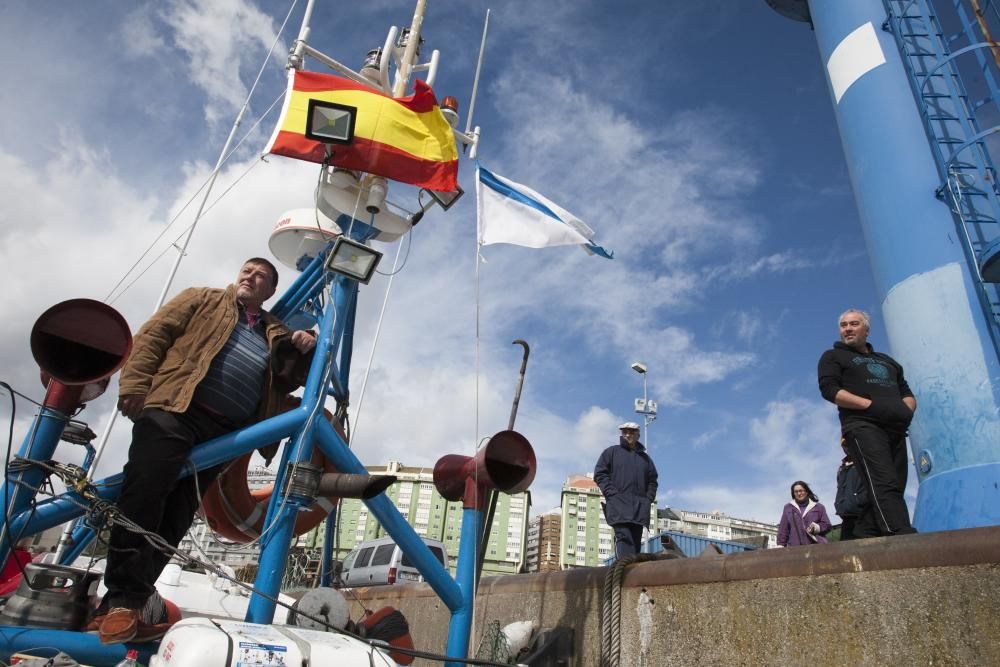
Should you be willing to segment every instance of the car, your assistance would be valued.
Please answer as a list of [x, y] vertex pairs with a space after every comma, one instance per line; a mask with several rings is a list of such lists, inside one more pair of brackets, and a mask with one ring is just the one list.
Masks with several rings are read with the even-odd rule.
[[[390, 536], [359, 543], [345, 558], [340, 578], [340, 585], [347, 587], [386, 585], [424, 581], [423, 577], [402, 550]], [[421, 538], [442, 565], [448, 568], [448, 556], [443, 543], [437, 540]]]

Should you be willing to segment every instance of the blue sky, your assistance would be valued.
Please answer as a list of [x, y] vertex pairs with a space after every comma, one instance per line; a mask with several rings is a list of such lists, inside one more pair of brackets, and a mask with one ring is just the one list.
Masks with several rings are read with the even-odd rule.
[[[839, 451], [835, 409], [818, 397], [815, 362], [836, 337], [835, 317], [849, 306], [877, 312], [873, 283], [813, 33], [757, 2], [672, 0], [619, 7], [603, 2], [517, 0], [494, 7], [475, 123], [483, 128], [479, 158], [493, 171], [534, 188], [587, 222], [616, 257], [610, 262], [570, 248], [536, 250], [500, 245], [484, 247], [481, 270], [479, 436], [505, 428], [521, 354], [509, 341], [522, 337], [533, 346], [517, 426], [534, 444], [541, 463], [533, 495], [538, 513], [556, 504], [566, 475], [590, 470], [602, 448], [617, 441], [617, 424], [629, 419], [643, 385], [629, 364], [643, 360], [661, 416], [650, 428], [649, 446], [660, 471], [660, 504], [776, 521], [793, 480], [806, 479], [831, 507]], [[25, 393], [41, 397], [26, 340], [33, 318], [55, 301], [82, 296], [103, 299], [205, 179], [290, 5], [276, 2], [174, 0], [148, 3], [5, 4], [0, 25], [0, 52], [10, 64], [0, 99], [7, 129], [0, 147], [0, 260], [12, 330], [0, 343], [6, 380]], [[395, 280], [356, 430], [355, 450], [366, 464], [395, 459], [428, 466], [444, 453], [471, 453], [476, 441], [473, 164], [464, 159], [459, 175], [467, 196], [446, 214], [434, 209], [414, 231], [408, 262]], [[268, 63], [239, 136], [261, 121], [221, 173], [216, 195], [248, 173], [202, 221], [173, 287], [227, 284], [245, 257], [265, 253], [270, 230], [283, 211], [311, 205], [315, 168], [278, 157], [256, 162], [277, 115], [260, 118], [284, 88], [284, 58], [301, 21], [302, 1]], [[367, 50], [381, 44], [390, 25], [408, 25], [414, 8], [407, 0], [316, 4], [311, 44], [356, 68]], [[458, 97], [466, 111], [486, 2], [430, 2], [424, 28], [427, 47], [443, 54], [436, 93]], [[149, 314], [174, 256], [171, 250], [115, 302], [136, 330]], [[363, 289], [352, 384], [356, 402], [386, 284], [381, 278]], [[119, 423], [101, 470], [120, 469], [129, 430]], [[107, 398], [88, 407], [85, 416], [99, 432], [112, 405]], [[189, 208], [149, 255], [157, 256], [193, 219]], [[872, 340], [884, 349], [884, 330], [876, 315]], [[28, 406], [22, 405], [16, 425], [23, 433]], [[404, 200], [416, 195], [403, 187], [394, 193]]]

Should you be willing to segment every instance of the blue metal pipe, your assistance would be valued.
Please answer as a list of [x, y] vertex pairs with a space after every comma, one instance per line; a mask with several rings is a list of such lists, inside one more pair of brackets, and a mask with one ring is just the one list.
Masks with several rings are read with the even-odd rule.
[[[203, 470], [230, 460], [267, 444], [287, 437], [305, 421], [307, 414], [301, 406], [294, 409], [232, 433], [226, 434], [202, 444], [193, 449], [189, 457], [196, 470]], [[55, 526], [61, 525], [82, 515], [83, 509], [68, 499], [72, 499], [86, 506], [86, 501], [72, 491], [61, 496], [40, 502], [30, 511], [24, 511], [12, 517], [10, 523], [13, 533], [34, 534]], [[100, 498], [113, 501], [118, 496], [123, 475], [120, 473], [94, 483]], [[191, 468], [185, 466], [178, 478], [182, 478], [191, 474]]]
[[349, 309], [344, 329], [339, 362], [339, 372], [337, 385], [343, 393], [349, 389], [349, 381], [353, 351], [353, 340], [355, 328], [356, 316], [356, 305], [358, 292], [357, 283], [353, 283], [354, 288], [351, 297], [353, 303], [353, 307]]
[[30, 651], [34, 655], [54, 656], [58, 650], [62, 650], [79, 662], [97, 667], [112, 667], [124, 659], [128, 650], [133, 649], [139, 651], [139, 659], [142, 664], [148, 664], [151, 657], [158, 650], [158, 643], [101, 644], [97, 634], [87, 634], [82, 632], [10, 626], [0, 626], [0, 660], [7, 662], [14, 653]]
[[330, 587], [333, 582], [333, 546], [336, 539], [337, 521], [337, 510], [336, 505], [327, 516], [324, 525], [324, 536], [321, 554], [321, 562], [320, 587]]
[[[981, 294], [965, 254], [961, 233], [947, 204], [934, 197], [942, 181], [894, 36], [881, 28], [887, 17], [882, 0], [840, 0], [833, 2], [812, 0], [808, 3], [821, 56], [834, 98], [834, 107], [893, 355], [904, 365], [908, 381], [919, 402], [910, 433], [920, 484], [913, 524], [921, 531], [999, 524], [1000, 518], [1000, 366], [989, 322], [980, 303]], [[948, 322], [948, 334], [942, 338], [941, 323]]]
[[[8, 470], [0, 490], [0, 496], [3, 500], [6, 511], [0, 518], [0, 568], [5, 563], [10, 554], [11, 548], [22, 536], [28, 534], [23, 525], [15, 525], [13, 518], [18, 517], [30, 508], [36, 494], [28, 487], [38, 488], [48, 473], [36, 467], [31, 467], [21, 472], [11, 474]], [[69, 418], [67, 414], [42, 406], [35, 417], [31, 427], [22, 442], [19, 455], [24, 458], [44, 461], [53, 458], [60, 437]]]
[[[456, 580], [461, 592], [463, 606], [452, 610], [446, 654], [450, 656], [463, 658], [467, 657], [473, 614], [473, 598], [475, 593], [478, 543], [482, 530], [483, 514], [481, 510], [467, 508], [463, 510], [460, 547], [456, 575]], [[461, 667], [462, 663], [448, 662], [446, 667]]]
[[[451, 611], [464, 607], [462, 592], [447, 571], [383, 492], [372, 499], [364, 501], [371, 512], [408, 557], [434, 591]], [[318, 445], [323, 453], [341, 472], [367, 475], [367, 471], [340, 436], [328, 422], [317, 422], [315, 433]]]
[[[283, 453], [275, 483], [275, 489], [284, 489], [290, 463], [307, 463], [312, 457], [314, 424], [325, 421], [322, 414], [322, 404], [331, 369], [327, 368], [343, 330], [346, 312], [352, 308], [353, 300], [335, 297], [326, 307], [321, 321], [319, 334], [300, 408], [307, 415], [293, 436], [291, 444]], [[311, 504], [314, 498], [277, 492], [272, 494], [264, 524], [255, 589], [270, 597], [276, 597], [280, 589], [281, 577], [286, 567], [289, 546], [299, 510]], [[246, 616], [247, 622], [271, 623], [276, 605], [273, 601], [255, 592], [251, 597]], [[338, 297], [343, 288], [343, 280], [337, 279], [335, 291]]]
[[263, 534], [258, 565], [258, 573], [248, 607], [245, 620], [252, 623], [269, 624], [273, 622], [276, 605], [272, 600], [264, 597], [260, 592], [275, 599], [279, 593], [282, 576], [286, 568], [288, 552], [293, 535], [295, 521], [299, 511], [313, 502], [312, 498], [289, 494], [277, 513], [271, 527]]
[[300, 300], [303, 294], [313, 294], [315, 290], [315, 281], [323, 276], [323, 272], [321, 268], [326, 258], [327, 253], [323, 252], [315, 256], [273, 307], [270, 313], [283, 320], [295, 310], [289, 305]]

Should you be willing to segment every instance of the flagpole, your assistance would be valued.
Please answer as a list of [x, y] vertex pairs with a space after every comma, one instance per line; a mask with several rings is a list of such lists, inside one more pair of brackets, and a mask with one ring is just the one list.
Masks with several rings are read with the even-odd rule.
[[[476, 173], [477, 193], [477, 219], [476, 242], [475, 271], [475, 337], [474, 410], [474, 425], [475, 433], [474, 446], [472, 454], [473, 458], [477, 455], [480, 443], [479, 419], [480, 349], [480, 274], [481, 254], [480, 219], [481, 215], [479, 197], [479, 168], [477, 163]], [[472, 624], [470, 628], [470, 634], [475, 637], [476, 623], [475, 608], [481, 563], [480, 551], [488, 546], [480, 540], [482, 534], [481, 530], [475, 532], [474, 547], [474, 562], [479, 566], [475, 572], [471, 598], [472, 604]], [[478, 465], [474, 472], [476, 487], [479, 488]], [[482, 507], [477, 507], [477, 511], [482, 511]]]
[[393, 92], [393, 98], [402, 97], [405, 92], [413, 67], [420, 39], [420, 33], [426, 8], [426, 0], [418, 0], [416, 5], [415, 10], [403, 55], [400, 60]]
[[491, 9], [487, 8], [479, 51], [467, 118], [467, 122], [464, 134], [469, 135], [472, 129], [473, 115], [475, 108], [482, 65], [483, 63]]

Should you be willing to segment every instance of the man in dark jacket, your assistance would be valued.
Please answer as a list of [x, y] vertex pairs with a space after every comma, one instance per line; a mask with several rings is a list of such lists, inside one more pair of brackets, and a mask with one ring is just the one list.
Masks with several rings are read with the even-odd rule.
[[615, 530], [616, 557], [637, 553], [641, 544], [642, 529], [649, 526], [651, 504], [655, 501], [658, 484], [658, 474], [654, 463], [639, 440], [639, 425], [628, 421], [620, 426], [621, 434], [619, 444], [608, 448], [600, 455], [594, 470], [594, 479], [605, 498], [604, 512], [606, 521]]
[[866, 483], [870, 504], [868, 510], [856, 519], [853, 536], [860, 537], [914, 533], [903, 496], [907, 479], [906, 433], [916, 408], [916, 399], [905, 381], [902, 366], [886, 354], [875, 352], [867, 340], [870, 330], [869, 317], [865, 312], [853, 309], [845, 312], [839, 319], [840, 341], [822, 355], [818, 365], [819, 388], [824, 398], [838, 406], [843, 435], [850, 455]]
[[837, 473], [837, 490], [835, 502], [836, 513], [842, 520], [840, 535], [840, 541], [855, 539], [854, 529], [857, 518], [866, 513], [870, 507], [865, 481], [861, 476], [847, 447], [847, 440], [842, 438], [841, 444], [845, 455], [842, 460]]

